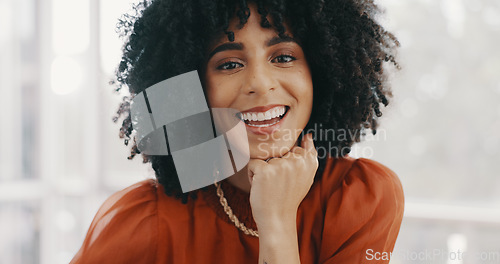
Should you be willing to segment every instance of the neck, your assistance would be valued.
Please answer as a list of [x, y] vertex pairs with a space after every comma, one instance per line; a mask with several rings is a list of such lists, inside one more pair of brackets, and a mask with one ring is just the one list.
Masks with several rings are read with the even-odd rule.
[[238, 188], [247, 193], [251, 192], [250, 191], [250, 183], [248, 177], [248, 169], [246, 165], [244, 168], [239, 171], [235, 174], [227, 178], [227, 181], [232, 185]]

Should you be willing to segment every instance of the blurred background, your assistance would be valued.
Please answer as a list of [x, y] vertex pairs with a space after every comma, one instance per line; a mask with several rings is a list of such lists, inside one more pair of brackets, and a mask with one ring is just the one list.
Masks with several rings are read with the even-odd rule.
[[[131, 0], [0, 0], [0, 178], [0, 264], [68, 263], [80, 247], [92, 219], [102, 202], [112, 193], [138, 181], [155, 176], [152, 170], [138, 157], [128, 161], [129, 150], [118, 137], [119, 124], [112, 123], [112, 119], [124, 94], [116, 93], [109, 83], [120, 58], [121, 41], [114, 29], [120, 15], [131, 10]], [[371, 158], [385, 164], [399, 175], [406, 194], [405, 217], [390, 263], [500, 263], [500, 129], [500, 0], [378, 0], [386, 14], [378, 19], [400, 39], [399, 61], [403, 69], [392, 77], [393, 100], [385, 112], [377, 134], [354, 146], [351, 156]]]

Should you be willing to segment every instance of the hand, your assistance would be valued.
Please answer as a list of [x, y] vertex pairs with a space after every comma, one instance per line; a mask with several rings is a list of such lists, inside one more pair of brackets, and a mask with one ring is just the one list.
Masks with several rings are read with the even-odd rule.
[[259, 230], [278, 225], [282, 222], [288, 219], [296, 220], [297, 209], [312, 185], [318, 166], [317, 152], [314, 146], [311, 134], [307, 134], [302, 140], [301, 147], [297, 146], [293, 147], [287, 154], [280, 158], [274, 158], [267, 162], [257, 159], [252, 159], [248, 165], [249, 179], [251, 187], [250, 192], [250, 202], [254, 219], [257, 225]]

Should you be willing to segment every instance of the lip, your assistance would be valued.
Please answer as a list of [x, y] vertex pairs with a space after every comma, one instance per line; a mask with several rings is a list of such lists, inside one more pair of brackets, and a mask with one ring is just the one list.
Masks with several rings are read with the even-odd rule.
[[280, 106], [287, 106], [283, 104], [271, 104], [269, 105], [263, 106], [259, 106], [255, 107], [242, 111], [241, 112], [241, 113], [254, 112], [264, 112], [275, 107]]
[[[272, 134], [277, 130], [280, 128], [283, 123], [283, 122], [287, 117], [291, 109], [287, 107], [288, 108], [284, 116], [276, 123], [270, 126], [264, 127], [257, 127], [251, 126], [247, 124], [242, 121], [245, 126], [247, 130], [247, 132], [252, 132], [253, 134], [260, 135], [267, 135]], [[282, 106], [280, 105], [272, 105], [272, 106], [262, 111], [266, 111], [272, 108], [278, 106]], [[248, 110], [250, 110], [251, 111], [246, 110], [246, 112], [250, 112], [254, 111], [256, 112], [257, 107], [254, 108]], [[267, 107], [269, 106], [264, 106]], [[264, 109], [266, 108], [261, 108]]]

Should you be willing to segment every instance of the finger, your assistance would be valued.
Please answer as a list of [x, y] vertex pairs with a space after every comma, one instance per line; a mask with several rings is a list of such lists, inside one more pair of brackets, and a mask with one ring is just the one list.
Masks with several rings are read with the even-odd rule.
[[250, 159], [250, 160], [247, 166], [248, 171], [248, 175], [250, 184], [252, 184], [253, 178], [253, 176], [260, 173], [263, 167], [267, 165], [268, 164], [264, 161], [259, 159]]
[[295, 146], [286, 154], [292, 153], [297, 154], [304, 154], [306, 151], [303, 147]]
[[301, 146], [308, 152], [316, 152], [312, 135], [312, 133], [308, 133], [310, 134], [305, 135], [301, 143]]
[[274, 157], [266, 161], [267, 164], [274, 164], [280, 161], [280, 159], [284, 158], [282, 157], [276, 158]]

